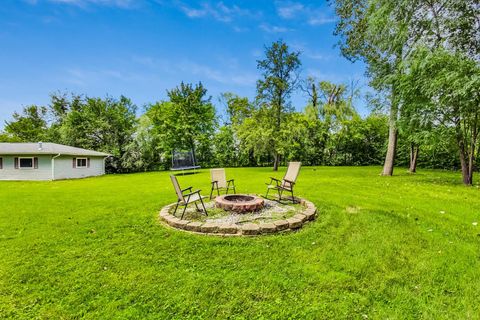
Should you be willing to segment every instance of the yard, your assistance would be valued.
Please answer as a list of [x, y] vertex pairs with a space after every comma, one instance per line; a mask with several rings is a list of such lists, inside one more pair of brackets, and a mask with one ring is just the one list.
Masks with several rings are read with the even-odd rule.
[[[34, 318], [143, 319], [176, 318], [210, 319], [214, 318], [315, 319], [324, 318], [367, 319], [398, 319], [413, 318], [436, 319], [480, 319], [480, 198], [479, 185], [468, 188], [462, 185], [459, 173], [423, 170], [415, 175], [408, 175], [404, 169], [398, 169], [394, 177], [379, 177], [380, 167], [303, 167], [298, 180], [297, 194], [315, 203], [319, 213], [317, 220], [297, 232], [250, 238], [225, 238], [195, 235], [171, 229], [159, 224], [157, 216], [161, 207], [176, 200], [168, 172], [105, 176], [97, 178], [48, 182], [0, 182], [0, 318]], [[275, 175], [269, 168], [227, 169], [227, 177], [236, 179], [237, 191], [263, 193], [269, 175], [281, 177], [285, 168]], [[209, 171], [201, 169], [200, 174], [178, 177], [182, 187], [193, 186], [209, 193]]]

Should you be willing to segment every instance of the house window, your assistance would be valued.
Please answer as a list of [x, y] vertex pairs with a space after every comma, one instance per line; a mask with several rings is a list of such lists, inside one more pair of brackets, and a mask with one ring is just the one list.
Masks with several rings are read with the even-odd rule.
[[87, 168], [87, 158], [76, 158], [76, 168]]
[[0, 169], [3, 169], [3, 159], [4, 158], [0, 157]]
[[22, 169], [33, 169], [34, 167], [34, 159], [33, 157], [30, 157], [26, 158], [19, 158], [19, 168]]

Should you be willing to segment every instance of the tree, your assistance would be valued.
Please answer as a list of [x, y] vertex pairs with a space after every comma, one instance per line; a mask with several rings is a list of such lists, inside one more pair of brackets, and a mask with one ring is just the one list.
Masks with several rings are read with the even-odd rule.
[[[209, 138], [213, 135], [216, 124], [216, 120], [215, 109], [211, 102], [211, 97], [206, 97], [207, 91], [201, 83], [194, 86], [191, 84], [186, 84], [182, 82], [179, 86], [167, 92], [170, 101], [162, 101], [150, 106], [147, 110], [148, 115], [152, 121], [159, 138], [164, 157], [168, 159], [174, 149], [188, 149], [193, 151], [195, 157], [200, 156], [199, 159], [205, 161], [211, 161], [206, 154], [210, 148]], [[203, 151], [200, 155], [196, 154], [197, 148]]]
[[24, 142], [36, 142], [48, 140], [47, 108], [42, 106], [31, 105], [23, 108], [22, 114], [15, 112], [13, 115], [13, 121], [7, 122], [4, 129], [5, 133], [9, 140]]
[[[311, 77], [306, 80], [307, 85], [305, 91], [309, 97], [307, 106], [305, 111], [309, 120], [309, 127], [316, 127], [315, 133], [309, 133], [313, 140], [313, 144], [317, 146], [317, 155], [320, 159], [320, 163], [326, 164], [328, 153], [327, 147], [331, 136], [340, 129], [342, 122], [353, 117], [356, 113], [353, 106], [353, 99], [357, 93], [354, 85], [348, 86], [344, 84], [337, 84], [327, 81], [317, 81]], [[335, 145], [329, 151], [335, 150]], [[313, 119], [317, 119], [316, 123]]]
[[104, 99], [87, 97], [81, 100], [73, 99], [68, 103], [70, 111], [65, 115], [60, 128], [61, 140], [66, 144], [78, 147], [102, 151], [112, 154], [114, 156], [108, 159], [107, 166], [107, 171], [120, 172], [131, 170], [122, 165], [123, 158], [126, 153], [126, 149], [132, 140], [134, 130], [136, 121], [136, 107], [128, 98], [121, 96], [119, 100], [109, 97]]
[[262, 79], [257, 81], [257, 100], [265, 111], [270, 116], [263, 117], [272, 134], [269, 140], [270, 148], [274, 158], [274, 171], [278, 170], [280, 155], [279, 145], [281, 141], [278, 134], [280, 130], [285, 116], [291, 110], [290, 98], [292, 91], [298, 86], [299, 70], [301, 63], [299, 59], [300, 52], [290, 52], [288, 47], [281, 39], [270, 46], [265, 48], [265, 60], [257, 60], [257, 67], [262, 73]]
[[247, 97], [241, 97], [231, 92], [221, 93], [219, 102], [224, 105], [227, 117], [225, 122], [226, 124], [235, 126], [240, 124], [247, 118], [251, 116], [255, 108], [250, 102]]
[[408, 71], [402, 82], [404, 95], [406, 100], [413, 93], [421, 91], [429, 103], [417, 104], [412, 103], [407, 105], [412, 114], [423, 115], [430, 123], [438, 123], [447, 128], [454, 128], [454, 134], [458, 149], [459, 158], [462, 172], [463, 183], [470, 186], [473, 182], [473, 173], [476, 156], [478, 152], [478, 137], [480, 129], [480, 94], [478, 90], [480, 86], [480, 67], [478, 63], [464, 54], [450, 52], [441, 48], [432, 51], [426, 48], [418, 48], [415, 52], [405, 63], [405, 67]]
[[383, 174], [391, 175], [393, 171], [393, 161], [395, 157], [397, 138], [397, 130], [396, 125], [400, 107], [404, 107], [404, 102], [398, 96], [406, 96], [400, 91], [399, 84], [404, 72], [409, 72], [402, 67], [402, 61], [406, 60], [419, 46], [428, 47], [432, 51], [440, 47], [452, 52], [460, 53], [478, 62], [480, 55], [480, 46], [478, 45], [480, 8], [475, 0], [456, 1], [444, 0], [437, 1], [421, 0], [390, 1], [386, 0], [336, 0], [334, 6], [340, 19], [336, 28], [336, 34], [341, 36], [340, 45], [343, 55], [352, 60], [363, 59], [368, 65], [368, 74], [371, 78], [371, 83], [374, 88], [385, 91], [390, 98], [390, 121], [389, 144]]
[[245, 97], [241, 97], [233, 93], [228, 92], [221, 94], [219, 101], [225, 107], [226, 118], [223, 125], [216, 134], [214, 140], [216, 163], [223, 166], [227, 163], [234, 166], [245, 165], [255, 165], [253, 157], [253, 149], [244, 147], [241, 147], [241, 141], [238, 134], [239, 129], [245, 120], [253, 115], [255, 108], [253, 104]]
[[142, 171], [159, 170], [161, 163], [160, 139], [157, 133], [155, 132], [152, 120], [145, 114], [140, 116], [136, 124], [132, 140], [126, 147], [126, 152], [122, 159], [122, 167], [135, 171]]
[[371, 79], [371, 85], [378, 90], [388, 92], [389, 100], [389, 123], [388, 146], [382, 175], [393, 175], [394, 163], [398, 136], [397, 121], [400, 104], [397, 90], [396, 79], [400, 74], [400, 63], [408, 50], [411, 43], [411, 35], [408, 28], [409, 23], [415, 13], [415, 8], [410, 1], [397, 2], [386, 0], [336, 0], [335, 9], [340, 19], [337, 24], [335, 34], [341, 35], [340, 46], [343, 55], [353, 61], [361, 59], [367, 64], [368, 69], [367, 73]]

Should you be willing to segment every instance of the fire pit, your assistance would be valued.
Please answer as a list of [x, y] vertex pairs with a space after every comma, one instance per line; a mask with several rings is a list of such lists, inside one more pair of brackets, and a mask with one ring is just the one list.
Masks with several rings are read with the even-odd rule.
[[256, 196], [239, 194], [234, 194], [230, 195], [225, 195], [219, 196], [215, 198], [215, 205], [217, 208], [221, 208], [228, 211], [233, 211], [239, 213], [251, 212], [261, 210], [264, 206], [264, 199]]

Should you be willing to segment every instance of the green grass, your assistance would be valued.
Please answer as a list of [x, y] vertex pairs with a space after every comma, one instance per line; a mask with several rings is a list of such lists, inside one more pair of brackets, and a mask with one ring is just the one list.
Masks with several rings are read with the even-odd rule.
[[[422, 170], [412, 177], [399, 168], [394, 177], [379, 177], [380, 168], [345, 168], [303, 167], [298, 181], [297, 194], [316, 203], [319, 214], [317, 220], [297, 232], [250, 238], [224, 238], [191, 234], [167, 228], [157, 222], [157, 214], [161, 207], [176, 200], [167, 172], [108, 176], [72, 181], [40, 182], [0, 182], [0, 318], [46, 319], [71, 318], [104, 319], [159, 319], [163, 318], [190, 319], [234, 318], [293, 319], [479, 319], [480, 314], [480, 191], [477, 186], [467, 188], [461, 185], [459, 173]], [[235, 178], [238, 192], [262, 193], [272, 170], [268, 168], [227, 169], [228, 178]], [[198, 174], [178, 177], [182, 187], [192, 185], [208, 194], [209, 176], [207, 169]]]

